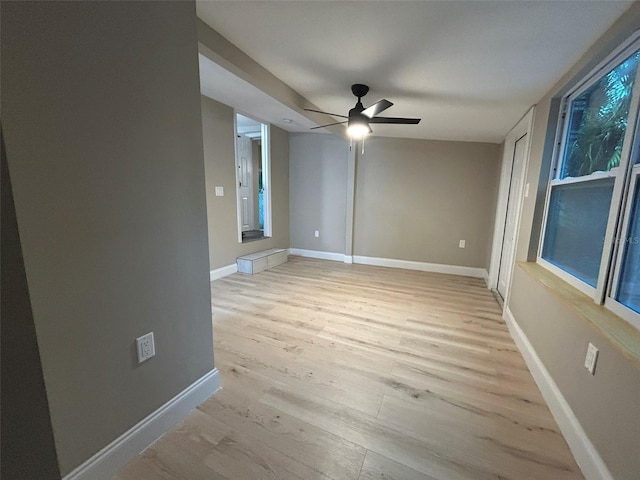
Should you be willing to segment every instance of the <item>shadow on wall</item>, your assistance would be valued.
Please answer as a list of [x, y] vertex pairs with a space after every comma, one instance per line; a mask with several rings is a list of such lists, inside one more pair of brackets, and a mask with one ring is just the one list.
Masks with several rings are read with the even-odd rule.
[[4, 478], [26, 480], [59, 479], [60, 475], [39, 353], [19, 235], [3, 136], [0, 128], [1, 148], [2, 207], [1, 216], [2, 244], [1, 257], [2, 296], [1, 313], [2, 321], [0, 329], [1, 347], [1, 401], [2, 405], [0, 459]]

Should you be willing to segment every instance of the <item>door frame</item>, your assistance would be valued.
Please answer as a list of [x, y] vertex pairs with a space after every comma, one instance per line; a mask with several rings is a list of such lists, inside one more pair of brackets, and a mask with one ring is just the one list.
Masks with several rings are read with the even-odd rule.
[[234, 108], [233, 122], [234, 128], [234, 169], [236, 205], [237, 221], [237, 233], [238, 243], [242, 243], [242, 220], [240, 196], [238, 187], [239, 181], [237, 163], [238, 150], [237, 139], [238, 132], [237, 115], [239, 114], [255, 121], [261, 124], [261, 132], [262, 140], [261, 151], [263, 174], [264, 206], [264, 238], [272, 237], [272, 221], [271, 180], [271, 124], [255, 116]]
[[[515, 222], [516, 228], [512, 258], [508, 259], [509, 268], [513, 269], [517, 246], [523, 200], [528, 194], [528, 184], [525, 185], [532, 142], [531, 137], [533, 128], [534, 112], [535, 107], [531, 107], [523, 117], [509, 132], [505, 137], [504, 144], [495, 220], [490, 264], [487, 287], [491, 290], [497, 291], [499, 270], [507, 218], [507, 211], [516, 142], [525, 135], [529, 135], [520, 184], [522, 189], [518, 196]], [[511, 285], [508, 285], [504, 300], [506, 304]]]
[[261, 149], [263, 193], [264, 199], [263, 207], [264, 223], [263, 228], [265, 237], [272, 237], [272, 220], [271, 175], [272, 166], [271, 163], [271, 125], [266, 122], [262, 122], [262, 140]]

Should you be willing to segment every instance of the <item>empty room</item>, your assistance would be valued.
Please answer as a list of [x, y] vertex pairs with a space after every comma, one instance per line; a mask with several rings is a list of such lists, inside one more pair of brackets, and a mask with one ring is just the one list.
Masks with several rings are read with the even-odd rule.
[[640, 480], [640, 6], [634, 1], [5, 1], [0, 2], [2, 183], [1, 472], [6, 480], [349, 480]]

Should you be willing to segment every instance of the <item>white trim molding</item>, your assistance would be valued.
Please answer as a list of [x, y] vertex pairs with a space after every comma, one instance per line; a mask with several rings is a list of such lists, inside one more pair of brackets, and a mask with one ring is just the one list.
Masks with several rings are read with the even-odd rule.
[[310, 250], [294, 248], [290, 248], [289, 253], [290, 255], [327, 260], [345, 262], [345, 255], [341, 253], [330, 252]]
[[384, 258], [353, 255], [353, 263], [369, 265], [422, 271], [479, 278], [486, 278], [488, 275], [486, 269], [473, 267], [440, 264]]
[[354, 256], [339, 253], [290, 248], [289, 253], [290, 255], [334, 261], [337, 261], [349, 264], [360, 264], [421, 271], [479, 278], [487, 280], [488, 274], [487, 269], [472, 267], [440, 264], [374, 257], [352, 255]]
[[615, 480], [593, 444], [582, 427], [574, 413], [526, 336], [518, 324], [508, 306], [503, 311], [503, 317], [515, 342], [523, 357], [550, 410], [571, 450], [577, 463], [581, 470], [586, 480]]
[[483, 275], [482, 279], [483, 278], [488, 289], [491, 290], [492, 288], [489, 277], [489, 272], [485, 269], [484, 268]]
[[214, 368], [162, 406], [112, 442], [64, 477], [63, 480], [103, 480], [111, 478], [130, 460], [143, 451], [208, 398], [220, 389], [219, 371]]
[[213, 280], [219, 279], [237, 272], [237, 263], [236, 263], [225, 266], [210, 271], [210, 281], [215, 281]]

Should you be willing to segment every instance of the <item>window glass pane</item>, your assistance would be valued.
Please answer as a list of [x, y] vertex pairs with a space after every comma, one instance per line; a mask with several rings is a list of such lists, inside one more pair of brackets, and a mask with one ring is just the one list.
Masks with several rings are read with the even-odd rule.
[[596, 287], [602, 255], [604, 240], [614, 184], [614, 178], [553, 186], [551, 194], [542, 257], [546, 260], [591, 286]]
[[619, 165], [624, 135], [626, 129], [632, 90], [640, 55], [640, 50], [629, 57], [578, 97], [571, 100], [567, 135], [560, 178], [585, 176], [598, 171], [607, 171]]
[[624, 239], [625, 247], [621, 268], [620, 282], [618, 287], [616, 300], [640, 314], [640, 178], [636, 176], [636, 183], [635, 196], [631, 208], [631, 214], [628, 235]]

